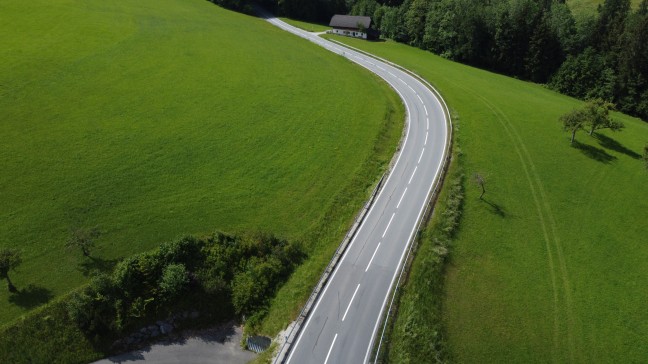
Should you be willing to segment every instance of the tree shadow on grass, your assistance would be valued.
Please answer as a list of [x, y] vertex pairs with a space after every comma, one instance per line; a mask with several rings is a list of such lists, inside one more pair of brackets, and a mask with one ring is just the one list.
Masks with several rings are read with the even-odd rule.
[[44, 304], [48, 302], [52, 299], [54, 295], [49, 289], [31, 284], [30, 285], [9, 296], [9, 302], [13, 304], [21, 307], [27, 309], [31, 309], [40, 305]]
[[489, 211], [494, 214], [504, 219], [507, 215], [505, 209], [500, 205], [496, 203], [489, 201], [485, 198], [480, 199], [489, 206]]
[[610, 163], [618, 158], [609, 154], [603, 149], [599, 148], [589, 145], [581, 143], [576, 140], [573, 141], [572, 147], [578, 149], [585, 155], [590, 158], [603, 163]]
[[103, 273], [107, 273], [111, 272], [120, 259], [106, 259], [98, 257], [94, 257], [90, 256], [78, 265], [78, 269], [83, 275], [87, 277], [97, 272]]
[[634, 159], [640, 159], [641, 155], [627, 148], [621, 144], [617, 141], [607, 136], [601, 134], [595, 133], [595, 138], [598, 140], [600, 145], [605, 148], [611, 150], [624, 154]]

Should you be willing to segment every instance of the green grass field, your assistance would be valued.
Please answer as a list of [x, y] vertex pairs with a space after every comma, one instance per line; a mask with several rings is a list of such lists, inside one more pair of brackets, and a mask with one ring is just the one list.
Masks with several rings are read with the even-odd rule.
[[320, 24], [310, 23], [292, 19], [286, 18], [279, 18], [283, 21], [291, 25], [310, 32], [322, 32], [332, 29], [329, 26]]
[[[625, 123], [626, 129], [620, 133], [602, 132], [598, 139], [578, 133], [579, 148], [570, 147], [567, 133], [562, 131], [558, 121], [560, 115], [579, 106], [580, 102], [536, 85], [455, 63], [421, 50], [393, 42], [367, 42], [335, 36], [339, 40], [386, 58], [418, 73], [436, 86], [460, 118], [458, 129], [464, 172], [467, 178], [463, 220], [456, 239], [447, 273], [443, 309], [449, 349], [455, 361], [462, 363], [541, 363], [545, 362], [614, 363], [644, 362], [648, 356], [648, 290], [648, 254], [646, 222], [648, 207], [648, 174], [639, 155], [648, 138], [648, 123], [619, 114], [613, 116]], [[485, 176], [487, 192], [483, 202], [479, 200], [479, 188], [469, 180], [476, 171]], [[415, 321], [398, 321], [415, 337], [420, 328]], [[392, 343], [391, 350], [403, 350], [407, 343]], [[420, 300], [420, 307], [430, 303]]]
[[[567, 3], [572, 11], [576, 15], [592, 15], [596, 14], [598, 6], [603, 4], [605, 0], [566, 0]], [[637, 9], [641, 1], [642, 0], [631, 0], [631, 5], [633, 9]]]
[[[343, 59], [274, 27], [260, 19], [226, 11], [204, 0], [144, 0], [134, 1], [64, 0], [0, 1], [0, 162], [2, 169], [0, 176], [0, 245], [23, 249], [25, 262], [11, 277], [21, 293], [9, 296], [3, 282], [0, 292], [0, 324], [5, 324], [42, 303], [85, 282], [88, 269], [109, 268], [117, 259], [148, 249], [186, 233], [206, 233], [217, 229], [230, 232], [267, 230], [290, 240], [336, 247], [395, 148], [402, 125], [401, 105], [390, 89], [376, 77]], [[96, 260], [83, 259], [80, 251], [66, 251], [63, 247], [73, 228], [98, 226], [102, 234], [93, 253]]]

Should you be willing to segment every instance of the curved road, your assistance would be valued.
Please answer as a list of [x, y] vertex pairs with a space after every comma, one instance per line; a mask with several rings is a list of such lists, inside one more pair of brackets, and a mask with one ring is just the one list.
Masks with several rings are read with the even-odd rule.
[[370, 360], [371, 350], [379, 330], [380, 319], [390, 296], [389, 292], [396, 279], [410, 242], [414, 236], [425, 209], [430, 194], [441, 172], [449, 136], [448, 125], [441, 102], [423, 83], [396, 67], [289, 25], [276, 18], [268, 17], [269, 22], [283, 29], [315, 43], [358, 64], [381, 77], [393, 87], [403, 100], [407, 110], [407, 130], [399, 156], [376, 199], [319, 296], [289, 351], [286, 363], [364, 363]]

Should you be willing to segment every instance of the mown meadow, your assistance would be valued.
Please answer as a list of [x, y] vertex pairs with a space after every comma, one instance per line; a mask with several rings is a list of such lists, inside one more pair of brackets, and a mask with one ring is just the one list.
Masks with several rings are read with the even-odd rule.
[[[227, 11], [203, 0], [166, 0], [114, 1], [84, 0], [28, 1], [8, 0], [0, 3], [0, 162], [2, 169], [0, 176], [0, 246], [21, 249], [24, 263], [10, 276], [20, 292], [10, 295], [3, 284], [0, 294], [0, 324], [7, 325], [31, 310], [87, 282], [93, 270], [108, 271], [120, 260], [186, 234], [207, 234], [215, 230], [234, 233], [262, 231], [302, 243], [309, 258], [335, 249], [396, 147], [402, 126], [403, 112], [399, 101], [383, 82], [345, 60], [274, 27], [261, 19]], [[73, 230], [95, 228], [100, 232], [90, 258], [64, 247]]]
[[[457, 136], [465, 187], [461, 224], [452, 241], [441, 296], [431, 297], [425, 289], [438, 292], [435, 268], [426, 265], [437, 263], [439, 252], [424, 239], [413, 265], [409, 285], [404, 288], [401, 306], [388, 350], [389, 362], [402, 363], [428, 362], [437, 355], [461, 363], [490, 362], [568, 362], [591, 363], [643, 362], [648, 356], [648, 311], [644, 310], [648, 297], [648, 255], [646, 219], [648, 208], [648, 173], [640, 156], [648, 140], [648, 123], [617, 113], [612, 118], [625, 123], [625, 130], [615, 133], [604, 130], [593, 136], [578, 132], [574, 146], [570, 146], [568, 133], [562, 131], [559, 116], [582, 105], [580, 101], [558, 94], [540, 85], [524, 82], [449, 61], [424, 51], [393, 42], [365, 42], [346, 38], [332, 38], [388, 59], [419, 74], [437, 87], [458, 117]], [[481, 188], [473, 181], [476, 172], [484, 177], [486, 193], [480, 201]], [[436, 304], [441, 304], [440, 319]]]

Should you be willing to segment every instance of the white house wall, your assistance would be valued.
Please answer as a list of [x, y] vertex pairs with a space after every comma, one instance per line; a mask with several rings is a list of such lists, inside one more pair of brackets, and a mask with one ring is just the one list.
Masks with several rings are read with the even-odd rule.
[[338, 29], [333, 29], [333, 34], [336, 34], [351, 37], [359, 38], [363, 39], [367, 39], [367, 34], [363, 32], [350, 30]]

